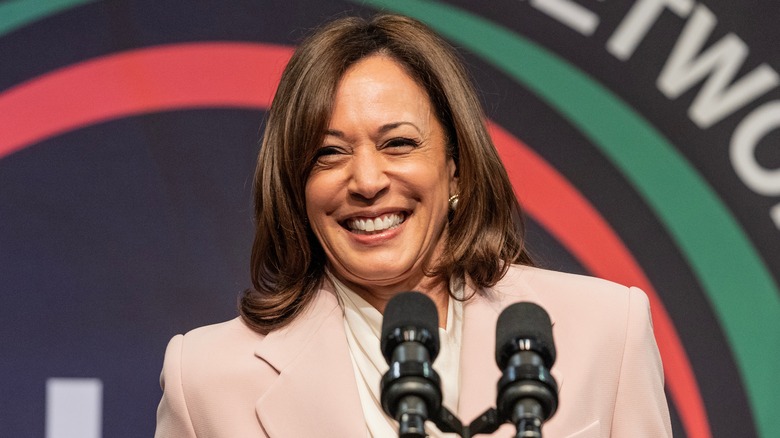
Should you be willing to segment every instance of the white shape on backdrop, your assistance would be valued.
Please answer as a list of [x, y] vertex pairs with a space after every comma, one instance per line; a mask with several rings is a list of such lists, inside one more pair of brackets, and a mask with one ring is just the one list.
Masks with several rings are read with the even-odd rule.
[[48, 378], [46, 384], [46, 438], [101, 438], [102, 420], [102, 396], [103, 386], [101, 380], [92, 378]]

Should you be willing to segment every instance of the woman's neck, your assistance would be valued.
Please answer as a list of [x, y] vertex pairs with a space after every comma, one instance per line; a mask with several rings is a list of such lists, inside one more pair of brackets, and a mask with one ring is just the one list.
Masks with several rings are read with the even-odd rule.
[[448, 283], [441, 278], [423, 277], [417, 281], [405, 282], [402, 284], [397, 284], [374, 286], [367, 286], [346, 280], [337, 276], [338, 279], [372, 306], [383, 313], [386, 305], [394, 296], [401, 292], [410, 291], [415, 291], [420, 292], [428, 296], [435, 304], [438, 312], [439, 322], [439, 326], [443, 328], [446, 327], [449, 301], [450, 296]]

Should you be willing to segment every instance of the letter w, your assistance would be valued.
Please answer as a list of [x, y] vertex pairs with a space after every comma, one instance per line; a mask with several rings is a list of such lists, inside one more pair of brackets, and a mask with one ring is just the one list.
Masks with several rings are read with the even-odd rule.
[[731, 32], [702, 53], [701, 49], [715, 26], [717, 21], [713, 13], [703, 5], [698, 5], [685, 27], [658, 79], [657, 86], [669, 99], [675, 99], [707, 76], [707, 80], [689, 108], [688, 115], [700, 128], [705, 129], [713, 125], [777, 85], [780, 80], [776, 71], [764, 63], [729, 86], [748, 55], [748, 48], [742, 40]]

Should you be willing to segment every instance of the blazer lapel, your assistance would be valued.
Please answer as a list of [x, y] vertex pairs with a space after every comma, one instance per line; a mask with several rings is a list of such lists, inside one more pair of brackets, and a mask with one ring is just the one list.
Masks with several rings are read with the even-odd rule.
[[319, 291], [314, 301], [303, 314], [287, 327], [270, 333], [256, 348], [256, 355], [278, 371], [279, 375], [267, 391], [256, 403], [256, 411], [258, 418], [269, 437], [308, 436], [366, 436], [367, 434], [356, 384], [353, 367], [344, 331], [342, 313], [334, 293], [326, 287]]

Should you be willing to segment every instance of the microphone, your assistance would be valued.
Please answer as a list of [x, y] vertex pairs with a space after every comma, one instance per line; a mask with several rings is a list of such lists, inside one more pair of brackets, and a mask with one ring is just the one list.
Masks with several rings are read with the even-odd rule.
[[384, 312], [381, 335], [381, 352], [391, 368], [383, 376], [381, 383], [381, 403], [384, 411], [399, 422], [399, 438], [426, 438], [425, 423], [429, 418], [444, 432], [462, 433], [462, 426], [459, 420], [441, 404], [442, 398], [440, 378], [431, 366], [439, 352], [438, 313], [435, 305], [428, 297], [418, 292], [404, 292], [396, 295], [388, 303]]
[[550, 319], [546, 311], [538, 305], [527, 302], [520, 302], [507, 307], [499, 316], [496, 329], [496, 362], [503, 373], [498, 385], [497, 409], [500, 417], [513, 423], [517, 428], [517, 437], [530, 438], [541, 438], [541, 424], [554, 415], [558, 404], [558, 387], [550, 372], [555, 360], [556, 355]]

